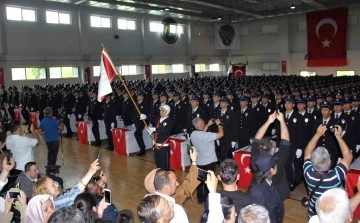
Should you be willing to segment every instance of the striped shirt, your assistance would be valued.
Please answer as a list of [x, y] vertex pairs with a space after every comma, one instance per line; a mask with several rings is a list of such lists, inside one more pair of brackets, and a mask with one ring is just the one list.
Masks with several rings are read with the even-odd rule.
[[333, 169], [329, 170], [327, 174], [321, 175], [316, 173], [312, 166], [311, 159], [306, 159], [304, 163], [304, 176], [308, 189], [309, 195], [311, 194], [312, 190], [314, 190], [317, 184], [320, 180], [323, 175], [323, 181], [315, 192], [313, 196], [309, 202], [308, 215], [309, 219], [314, 215], [316, 215], [315, 204], [317, 200], [323, 193], [329, 189], [341, 187], [344, 180], [346, 176], [347, 170], [344, 164], [340, 163]]

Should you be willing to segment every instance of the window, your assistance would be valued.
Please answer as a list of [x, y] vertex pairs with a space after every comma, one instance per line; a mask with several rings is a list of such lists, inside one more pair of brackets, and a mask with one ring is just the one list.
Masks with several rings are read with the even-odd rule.
[[135, 75], [139, 74], [137, 72], [137, 66], [135, 65], [121, 65], [123, 66], [119, 66], [118, 69], [122, 75]]
[[136, 25], [135, 21], [132, 20], [118, 19], [118, 29], [129, 30], [134, 30], [136, 29]]
[[195, 67], [195, 72], [206, 72], [206, 65], [204, 64], [196, 64]]
[[90, 16], [90, 23], [91, 27], [97, 27], [106, 28], [110, 28], [111, 26], [111, 19], [106, 17], [94, 16]]
[[336, 71], [336, 75], [337, 77], [344, 76], [355, 76], [355, 71]]
[[300, 75], [301, 77], [305, 77], [316, 76], [316, 71], [300, 71]]
[[210, 65], [209, 69], [210, 67], [209, 71], [214, 71], [212, 72], [216, 71], [220, 71], [220, 65], [218, 64], [210, 64]]
[[14, 7], [6, 7], [7, 18], [8, 20], [21, 21], [26, 21], [35, 22], [36, 20], [35, 10], [18, 8]]
[[63, 13], [52, 11], [46, 11], [46, 22], [52, 24], [71, 24], [70, 14], [68, 13]]
[[165, 74], [166, 72], [166, 65], [152, 65], [152, 73], [155, 74]]
[[184, 73], [184, 65], [182, 64], [173, 64], [172, 67], [172, 73]]
[[50, 67], [49, 70], [50, 75], [50, 79], [63, 78], [75, 78], [79, 77], [79, 71], [78, 67]]
[[33, 80], [46, 79], [46, 70], [45, 68], [33, 67], [28, 67], [26, 68], [11, 68], [12, 78], [12, 80]]
[[214, 72], [221, 71], [222, 66], [219, 65], [221, 64], [195, 64], [195, 72]]
[[[164, 25], [162, 23], [158, 22], [150, 22], [150, 32], [163, 32], [164, 28]], [[179, 25], [170, 25], [170, 33], [178, 33], [180, 35], [184, 33], [184, 31], [183, 26]]]
[[93, 76], [100, 76], [100, 66], [93, 66]]
[[279, 70], [279, 63], [277, 62], [265, 62], [261, 64], [262, 66], [262, 71], [275, 71]]

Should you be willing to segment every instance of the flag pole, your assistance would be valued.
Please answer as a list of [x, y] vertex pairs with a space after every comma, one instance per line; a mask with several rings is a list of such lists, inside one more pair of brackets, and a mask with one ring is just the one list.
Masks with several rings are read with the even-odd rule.
[[[108, 56], [111, 63], [115, 69], [117, 75], [119, 76], [120, 80], [122, 83], [132, 102], [139, 115], [142, 114], [139, 109], [131, 94], [131, 93], [127, 87], [125, 82], [122, 77], [122, 76], [114, 64], [108, 52], [103, 44], [101, 43], [102, 46], [104, 51], [105, 51]], [[148, 126], [145, 120], [142, 120], [146, 128], [148, 128]], [[151, 135], [150, 135], [153, 140], [154, 140], [153, 136]]]

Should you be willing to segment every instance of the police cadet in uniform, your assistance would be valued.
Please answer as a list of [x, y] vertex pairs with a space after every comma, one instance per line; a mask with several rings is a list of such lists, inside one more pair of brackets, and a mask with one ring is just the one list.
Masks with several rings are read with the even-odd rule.
[[112, 133], [112, 129], [117, 127], [116, 115], [116, 111], [114, 108], [114, 104], [111, 98], [111, 97], [113, 93], [112, 93], [105, 95], [105, 100], [103, 103], [103, 115], [106, 133], [108, 141], [108, 146], [104, 149], [112, 151], [114, 150], [113, 145]]
[[239, 106], [237, 102], [236, 101], [236, 95], [233, 91], [229, 91], [225, 94], [227, 94], [227, 98], [229, 99], [229, 105], [228, 105], [230, 109], [234, 111], [238, 110], [238, 106]]
[[97, 92], [94, 88], [91, 92], [91, 98], [89, 102], [88, 109], [88, 115], [90, 119], [92, 122], [92, 131], [95, 139], [95, 143], [91, 144], [95, 146], [100, 146], [101, 144], [99, 129], [99, 120], [102, 120], [101, 104], [97, 99]]
[[[160, 108], [159, 93], [155, 90], [153, 90], [152, 93], [152, 101], [150, 109], [151, 109], [150, 113], [150, 117], [153, 118], [158, 118], [160, 115]], [[150, 123], [153, 125], [151, 126], [155, 126], [156, 123], [151, 121], [153, 120], [151, 118]]]
[[150, 133], [148, 134], [153, 134], [154, 132], [154, 142], [155, 140], [154, 149], [154, 153], [155, 163], [157, 168], [162, 168], [166, 169], [169, 168], [170, 150], [170, 148], [169, 143], [171, 134], [175, 125], [174, 121], [168, 116], [171, 114], [171, 109], [169, 105], [164, 105], [159, 108], [160, 112], [160, 118], [157, 118], [155, 127], [151, 127], [146, 130]]
[[4, 85], [1, 85], [1, 108], [4, 108], [5, 105], [7, 105], [8, 99], [8, 95]]
[[175, 122], [175, 125], [173, 129], [173, 134], [178, 134], [182, 132], [184, 132], [184, 128], [186, 131], [187, 125], [186, 127], [187, 119], [187, 107], [180, 101], [180, 97], [179, 93], [175, 91], [174, 93], [173, 91], [173, 103], [171, 107], [171, 113], [169, 114], [171, 119]]
[[189, 106], [189, 98], [187, 97], [187, 93], [188, 91], [186, 89], [182, 89], [181, 93], [180, 94], [180, 99], [182, 103], [183, 103], [185, 107]]
[[121, 113], [121, 117], [126, 127], [130, 126], [134, 124], [133, 119], [133, 113], [136, 112], [134, 109], [133, 103], [132, 102], [127, 91], [124, 91], [122, 95], [123, 99], [122, 98]]
[[192, 124], [192, 120], [197, 117], [199, 117], [204, 120], [204, 123], [206, 123], [209, 121], [208, 116], [205, 110], [199, 106], [200, 100], [197, 96], [193, 96], [190, 102], [191, 106], [192, 107], [188, 110], [187, 121], [188, 122], [187, 129], [187, 133], [191, 134], [194, 129], [195, 129], [193, 125]]
[[314, 127], [313, 134], [315, 134], [316, 130], [319, 125], [326, 125], [328, 130], [319, 140], [317, 144], [317, 147], [321, 146], [326, 148], [328, 151], [330, 155], [331, 161], [331, 169], [336, 166], [339, 155], [339, 148], [333, 133], [329, 130], [334, 127], [337, 123], [334, 118], [331, 117], [332, 111], [333, 111], [333, 107], [332, 103], [324, 102], [321, 106], [321, 112], [322, 116], [320, 119], [316, 119], [314, 123]]
[[[274, 104], [270, 103], [271, 96], [268, 94], [264, 94], [261, 98], [262, 106], [264, 107], [266, 120], [267, 120], [270, 115], [274, 113], [275, 109], [275, 108]], [[275, 122], [273, 122], [268, 128], [265, 135], [268, 136], [274, 136], [276, 132], [275, 127]]]
[[74, 110], [76, 121], [83, 121], [84, 119], [84, 115], [86, 112], [86, 106], [88, 102], [86, 97], [81, 90], [77, 89], [76, 88], [73, 92], [75, 98], [74, 109]]
[[166, 104], [168, 104], [169, 106], [167, 98], [167, 94], [163, 92], [161, 92], [159, 96], [160, 96], [160, 106], [162, 106]]
[[[220, 92], [214, 92], [212, 99], [212, 104], [209, 109], [209, 119], [217, 119], [217, 115], [221, 108], [220, 107], [220, 101], [221, 97]], [[218, 132], [217, 125], [211, 125], [209, 129], [210, 129], [210, 132], [214, 132], [216, 133]], [[217, 145], [216, 143], [215, 145]]]
[[261, 126], [264, 124], [267, 119], [266, 118], [266, 112], [263, 106], [258, 103], [258, 102], [260, 95], [257, 93], [253, 93], [251, 96], [251, 105], [250, 109], [253, 114], [256, 118], [251, 126], [251, 136], [253, 137]]
[[211, 104], [211, 99], [209, 99], [210, 95], [208, 91], [204, 91], [203, 93], [203, 97], [202, 106], [205, 110], [207, 113], [209, 117], [210, 115], [210, 107], [212, 103]]
[[140, 149], [140, 152], [136, 155], [139, 156], [145, 155], [145, 151], [146, 147], [143, 138], [143, 131], [145, 126], [144, 122], [149, 115], [150, 113], [150, 107], [148, 103], [143, 100], [144, 98], [144, 93], [140, 91], [137, 94], [137, 105], [139, 110], [141, 114], [137, 113], [139, 112], [134, 112], [134, 118], [133, 118], [135, 126], [135, 131], [134, 135]]
[[10, 86], [8, 86], [8, 112], [9, 113], [11, 118], [14, 119], [15, 117], [14, 109], [14, 105], [12, 103], [13, 98], [13, 94], [12, 87]]
[[67, 117], [64, 121], [64, 125], [66, 126], [67, 132], [67, 137], [71, 137], [73, 133], [70, 126], [70, 119], [74, 102], [72, 95], [68, 93], [70, 89], [64, 88], [62, 92], [63, 96], [62, 101], [62, 115]]
[[62, 191], [64, 188], [63, 183], [63, 179], [59, 177], [60, 170], [59, 170], [61, 166], [59, 165], [47, 165], [46, 167], [45, 165], [46, 172], [46, 176], [50, 178], [61, 187], [60, 191]]
[[283, 92], [279, 91], [277, 91], [275, 96], [276, 98], [276, 110], [280, 110], [280, 112], [284, 112], [285, 110], [285, 101], [283, 97]]
[[22, 88], [21, 101], [20, 100], [21, 106], [21, 113], [23, 117], [24, 118], [26, 123], [24, 124], [30, 125], [30, 115], [28, 109], [29, 111], [28, 104], [28, 99], [29, 95], [27, 91], [28, 91], [28, 87], [27, 86], [23, 86]]
[[41, 87], [39, 87], [39, 91], [40, 91], [38, 95], [38, 101], [39, 117], [40, 122], [44, 117], [44, 110], [47, 106], [47, 94], [45, 93], [45, 89]]
[[321, 118], [321, 110], [319, 110], [316, 108], [316, 104], [315, 99], [313, 96], [310, 96], [306, 99], [307, 103], [307, 107], [306, 109], [308, 114], [312, 115], [314, 120], [315, 119]]
[[253, 124], [255, 117], [253, 112], [248, 108], [249, 98], [243, 95], [240, 99], [240, 108], [237, 112], [236, 110], [237, 124], [237, 136], [238, 148], [243, 148], [249, 145], [250, 145], [250, 138], [253, 137], [251, 130], [251, 125]]
[[19, 108], [20, 102], [20, 95], [18, 90], [16, 86], [14, 84], [13, 88], [13, 92], [12, 103], [15, 109], [18, 108]]
[[286, 123], [288, 129], [291, 142], [290, 150], [288, 159], [286, 165], [286, 173], [289, 185], [290, 190], [294, 190], [297, 185], [301, 183], [302, 165], [301, 167], [302, 161], [302, 153], [301, 144], [303, 129], [304, 121], [304, 117], [294, 110], [295, 104], [295, 99], [291, 97], [287, 97], [285, 100], [285, 106], [286, 110], [284, 114], [285, 119]]
[[355, 144], [355, 136], [356, 138], [355, 129], [355, 124], [354, 122], [349, 115], [346, 115], [343, 111], [343, 106], [344, 104], [342, 100], [338, 98], [334, 100], [333, 107], [332, 118], [334, 118], [337, 124], [338, 125], [342, 126], [344, 132], [344, 136], [343, 134], [342, 137], [346, 143], [350, 150], [354, 151], [356, 147]]
[[313, 130], [314, 122], [315, 118], [314, 117], [311, 113], [307, 112], [306, 107], [306, 100], [303, 98], [301, 98], [297, 100], [297, 103], [298, 113], [303, 116], [303, 120], [304, 120], [302, 136], [300, 143], [300, 150], [301, 148], [304, 153], [304, 151], [308, 143], [311, 139], [313, 136]]
[[232, 152], [235, 150], [237, 134], [236, 130], [236, 119], [235, 112], [229, 108], [230, 100], [226, 97], [222, 97], [220, 100], [220, 108], [221, 108], [217, 115], [218, 119], [220, 119], [223, 126], [224, 133], [223, 137], [219, 139], [220, 147], [221, 147], [220, 152], [220, 158], [219, 156], [220, 161], [222, 161], [228, 158], [232, 158]]

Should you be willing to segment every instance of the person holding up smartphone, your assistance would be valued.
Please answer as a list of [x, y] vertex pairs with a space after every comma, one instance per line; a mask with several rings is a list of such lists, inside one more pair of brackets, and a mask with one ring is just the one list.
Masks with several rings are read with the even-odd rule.
[[[216, 164], [218, 160], [216, 154], [214, 141], [222, 138], [224, 134], [223, 127], [221, 123], [220, 119], [212, 120], [212, 119], [205, 125], [204, 121], [199, 117], [192, 119], [192, 122], [196, 130], [192, 132], [190, 138], [193, 145], [197, 150], [198, 154], [197, 163], [197, 167], [202, 169], [206, 171], [210, 170], [215, 171], [216, 169]], [[200, 204], [204, 203], [207, 199], [208, 191], [203, 182], [197, 187], [197, 193], [198, 203]], [[207, 132], [210, 126], [214, 124], [214, 120], [218, 128], [218, 132], [216, 133], [211, 132]]]

